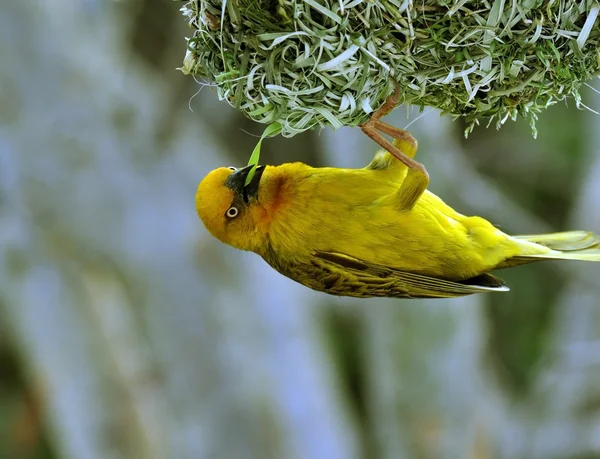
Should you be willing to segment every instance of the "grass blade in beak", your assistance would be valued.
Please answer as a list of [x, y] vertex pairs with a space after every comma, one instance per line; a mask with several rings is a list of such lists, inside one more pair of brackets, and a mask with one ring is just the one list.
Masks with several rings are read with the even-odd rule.
[[257, 144], [254, 149], [249, 160], [248, 165], [252, 165], [255, 166], [251, 169], [246, 178], [245, 185], [246, 186], [251, 182], [253, 177], [254, 177], [259, 160], [260, 156], [260, 151], [263, 140], [268, 137], [273, 137], [281, 133], [282, 127], [280, 123], [276, 122], [271, 124], [266, 128]]

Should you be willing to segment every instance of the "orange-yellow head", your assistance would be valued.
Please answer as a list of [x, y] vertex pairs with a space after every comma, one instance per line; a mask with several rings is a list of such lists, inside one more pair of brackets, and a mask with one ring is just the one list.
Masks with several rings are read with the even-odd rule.
[[245, 187], [245, 182], [252, 165], [239, 169], [224, 167], [213, 170], [200, 182], [196, 194], [196, 207], [198, 215], [211, 234], [223, 242], [236, 248], [260, 253], [265, 246], [268, 235], [269, 207], [277, 194], [280, 181], [272, 177], [266, 180], [261, 180], [265, 171], [265, 166], [258, 166], [251, 182]]

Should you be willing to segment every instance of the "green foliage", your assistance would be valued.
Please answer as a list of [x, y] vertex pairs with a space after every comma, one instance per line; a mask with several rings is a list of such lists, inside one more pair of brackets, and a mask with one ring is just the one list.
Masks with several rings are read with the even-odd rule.
[[236, 2], [217, 0], [190, 0], [182, 9], [194, 31], [182, 69], [183, 73], [198, 75], [216, 84], [218, 96], [256, 121], [269, 124], [280, 122], [283, 136], [291, 136], [317, 126], [355, 126], [367, 120], [370, 112], [379, 107], [393, 90], [392, 77], [403, 87], [403, 102], [421, 107], [430, 106], [465, 121], [467, 134], [480, 120], [500, 126], [507, 120], [521, 116], [529, 120], [534, 132], [537, 114], [547, 107], [570, 96], [580, 103], [579, 89], [584, 82], [600, 72], [600, 28], [595, 26], [600, 6], [596, 1], [560, 0], [485, 1], [475, 0], [425, 0], [421, 2], [350, 0], [240, 0]]

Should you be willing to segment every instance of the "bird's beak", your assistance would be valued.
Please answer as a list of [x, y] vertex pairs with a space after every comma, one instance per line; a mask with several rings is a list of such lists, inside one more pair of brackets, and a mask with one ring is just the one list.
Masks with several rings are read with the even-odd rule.
[[230, 174], [225, 183], [226, 186], [241, 196], [246, 204], [251, 199], [255, 199], [258, 194], [258, 190], [261, 177], [265, 169], [265, 165], [257, 166], [254, 176], [248, 185], [244, 186], [248, 175], [253, 166], [252, 164], [237, 170], [231, 174]]

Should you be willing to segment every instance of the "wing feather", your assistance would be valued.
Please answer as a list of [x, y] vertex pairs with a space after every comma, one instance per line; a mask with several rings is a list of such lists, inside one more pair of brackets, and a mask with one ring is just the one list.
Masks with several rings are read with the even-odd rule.
[[[317, 288], [328, 293], [347, 296], [370, 297], [431, 298], [447, 298], [468, 295], [475, 293], [509, 291], [502, 280], [489, 274], [485, 274], [463, 282], [458, 282], [402, 271], [362, 260], [341, 253], [320, 251], [313, 254], [312, 267], [313, 280], [317, 282]], [[318, 288], [319, 282], [322, 282], [322, 288]]]

